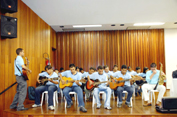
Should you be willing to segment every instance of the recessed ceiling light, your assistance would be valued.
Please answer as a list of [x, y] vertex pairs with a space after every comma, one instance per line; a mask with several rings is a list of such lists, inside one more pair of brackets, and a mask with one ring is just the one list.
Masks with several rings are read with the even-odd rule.
[[145, 26], [158, 25], [163, 25], [165, 23], [161, 22], [158, 22], [154, 23], [135, 23], [134, 26]]
[[102, 25], [73, 25], [74, 28], [83, 27], [102, 27]]
[[113, 26], [115, 26], [115, 24], [110, 25]]
[[124, 24], [120, 24], [120, 26], [124, 26]]

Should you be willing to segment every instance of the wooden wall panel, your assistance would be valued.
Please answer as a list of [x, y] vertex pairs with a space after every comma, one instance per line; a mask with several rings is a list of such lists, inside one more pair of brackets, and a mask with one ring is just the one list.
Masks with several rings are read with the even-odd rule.
[[99, 65], [108, 65], [112, 71], [112, 69], [114, 64], [117, 64], [120, 70], [121, 65], [125, 64], [132, 67], [134, 70], [137, 66], [141, 66], [142, 71], [145, 66], [149, 67], [152, 62], [158, 63], [157, 64], [159, 69], [159, 62], [162, 62], [164, 66], [164, 72], [165, 70], [165, 64], [164, 41], [164, 30], [162, 29], [153, 29], [151, 30], [131, 30], [109, 31], [96, 31], [74, 32], [61, 32], [57, 33], [57, 46], [58, 54], [57, 59], [58, 65], [57, 63], [57, 68], [64, 67], [65, 69], [69, 69], [69, 64], [73, 63], [80, 67], [84, 68], [85, 71], [88, 71], [89, 67], [96, 67]]
[[[51, 48], [54, 47], [56, 48], [56, 35], [55, 31], [39, 17], [28, 7], [20, 0], [18, 0], [18, 12], [16, 13], [10, 14], [8, 13], [4, 15], [14, 17], [18, 17], [17, 38], [11, 39], [1, 39], [0, 37], [0, 74], [1, 78], [0, 85], [0, 92], [12, 84], [16, 81], [14, 73], [14, 60], [16, 56], [16, 54], [15, 50], [20, 47], [24, 49], [25, 53], [25, 56], [29, 58], [30, 64], [29, 66], [33, 73], [29, 75], [28, 87], [29, 86], [35, 86], [36, 82], [37, 75], [38, 75], [40, 71], [44, 70], [45, 65], [45, 61], [42, 56], [44, 52], [46, 52], [50, 54]], [[2, 112], [4, 109], [8, 109], [11, 103], [16, 92], [16, 86], [14, 86], [6, 92], [4, 94], [0, 95], [0, 116], [2, 116]]]

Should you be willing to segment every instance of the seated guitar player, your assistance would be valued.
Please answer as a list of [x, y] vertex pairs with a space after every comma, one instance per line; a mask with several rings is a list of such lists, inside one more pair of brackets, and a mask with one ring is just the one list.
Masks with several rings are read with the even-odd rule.
[[71, 69], [61, 73], [60, 76], [62, 82], [65, 82], [62, 80], [62, 76], [69, 77], [73, 79], [74, 80], [75, 80], [72, 86], [70, 87], [66, 87], [63, 89], [63, 93], [66, 99], [67, 103], [67, 108], [70, 108], [73, 104], [72, 100], [69, 94], [69, 92], [73, 91], [77, 93], [78, 100], [80, 109], [80, 111], [85, 112], [87, 112], [86, 108], [85, 110], [85, 105], [83, 99], [83, 92], [80, 86], [81, 86], [81, 82], [78, 81], [81, 80], [81, 76], [76, 70], [76, 68], [74, 64], [70, 64], [69, 67]]
[[128, 94], [125, 104], [129, 107], [131, 107], [130, 100], [132, 96], [133, 92], [133, 89], [130, 84], [132, 84], [131, 81], [132, 83], [131, 76], [128, 72], [127, 74], [127, 66], [126, 65], [122, 65], [121, 69], [122, 70], [116, 73], [112, 75], [114, 76], [111, 76], [111, 78], [117, 78], [115, 77], [120, 78], [120, 77], [124, 79], [124, 80], [129, 79], [131, 80], [129, 81], [125, 81], [125, 83], [123, 87], [117, 87], [117, 92], [119, 100], [119, 102], [117, 106], [118, 108], [122, 107], [122, 93], [123, 91], [127, 91], [128, 93]]
[[53, 94], [57, 89], [56, 83], [57, 84], [58, 84], [58, 80], [52, 80], [49, 78], [57, 78], [58, 76], [59, 75], [54, 72], [53, 71], [52, 66], [48, 65], [45, 67], [45, 71], [47, 72], [43, 72], [38, 75], [37, 82], [40, 83], [39, 77], [41, 76], [43, 77], [47, 77], [48, 79], [48, 81], [45, 86], [40, 86], [35, 89], [35, 104], [31, 106], [34, 107], [39, 107], [41, 106], [40, 101], [40, 97], [41, 93], [45, 92], [43, 91], [48, 91], [48, 106], [49, 110], [53, 110], [55, 109], [53, 105]]
[[[96, 100], [97, 104], [97, 109], [100, 109], [101, 105], [100, 101], [99, 94], [100, 91], [104, 91], [106, 94], [106, 99], [104, 104], [104, 108], [110, 110], [112, 109], [110, 106], [111, 90], [110, 87], [107, 87], [108, 83], [103, 83], [99, 85], [97, 89], [96, 87], [93, 92], [93, 94]], [[107, 75], [103, 73], [103, 68], [102, 66], [98, 66], [97, 70], [99, 71], [97, 72], [96, 72], [88, 76], [88, 80], [90, 85], [94, 84], [93, 83], [90, 79], [96, 80], [97, 78], [100, 82], [107, 81], [108, 81]]]

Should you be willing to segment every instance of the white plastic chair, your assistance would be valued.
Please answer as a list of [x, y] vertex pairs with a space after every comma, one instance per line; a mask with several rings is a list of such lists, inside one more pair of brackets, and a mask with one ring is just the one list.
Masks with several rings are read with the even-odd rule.
[[[131, 96], [130, 100], [131, 108], [132, 106], [132, 98]], [[117, 97], [117, 106], [119, 102], [119, 100], [118, 95]], [[127, 91], [123, 91], [123, 93], [128, 94], [128, 92]]]
[[[75, 92], [69, 92], [69, 94], [74, 94], [74, 96], [75, 102], [77, 99], [77, 105], [78, 103], [77, 93]], [[65, 105], [65, 109], [67, 105], [67, 102], [64, 96]]]
[[[99, 93], [99, 97], [101, 93], [104, 101], [105, 103], [106, 97], [106, 93], [104, 91], [100, 91]], [[93, 108], [96, 102], [96, 99], [95, 98], [93, 94], [92, 106]]]
[[[155, 103], [155, 92], [160, 92], [157, 90], [150, 90], [149, 89], [148, 94], [150, 94], [151, 98], [151, 104], [152, 102], [152, 96], [153, 98]], [[142, 101], [144, 98], [144, 96], [142, 92]]]
[[[48, 104], [48, 91], [44, 91], [42, 94], [41, 103], [41, 107], [43, 103], [44, 93], [45, 95], [45, 99], [47, 102]], [[53, 104], [55, 107], [55, 100], [57, 103], [58, 105], [58, 97], [57, 99], [58, 95], [57, 97], [57, 91], [55, 91], [53, 95]]]

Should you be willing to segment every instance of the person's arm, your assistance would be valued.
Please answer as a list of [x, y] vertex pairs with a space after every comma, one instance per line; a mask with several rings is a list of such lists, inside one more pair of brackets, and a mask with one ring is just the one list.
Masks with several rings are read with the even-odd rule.
[[152, 74], [151, 74], [149, 78], [150, 78], [150, 81], [153, 77], [157, 72], [155, 69]]
[[21, 66], [21, 67], [31, 73], [32, 71], [24, 65]]
[[53, 81], [53, 80], [49, 78], [48, 81], [49, 81], [55, 84], [58, 84], [58, 81]]
[[66, 76], [66, 71], [61, 73], [60, 74], [60, 79], [63, 85], [64, 83], [65, 85], [65, 82], [62, 78], [62, 76]]
[[18, 61], [16, 63], [24, 69], [31, 73], [31, 70], [24, 65], [24, 62], [22, 58], [19, 58], [15, 61]]
[[83, 85], [82, 84], [79, 80], [81, 80], [81, 76], [79, 74], [78, 77], [76, 81], [74, 82], [79, 86]]

